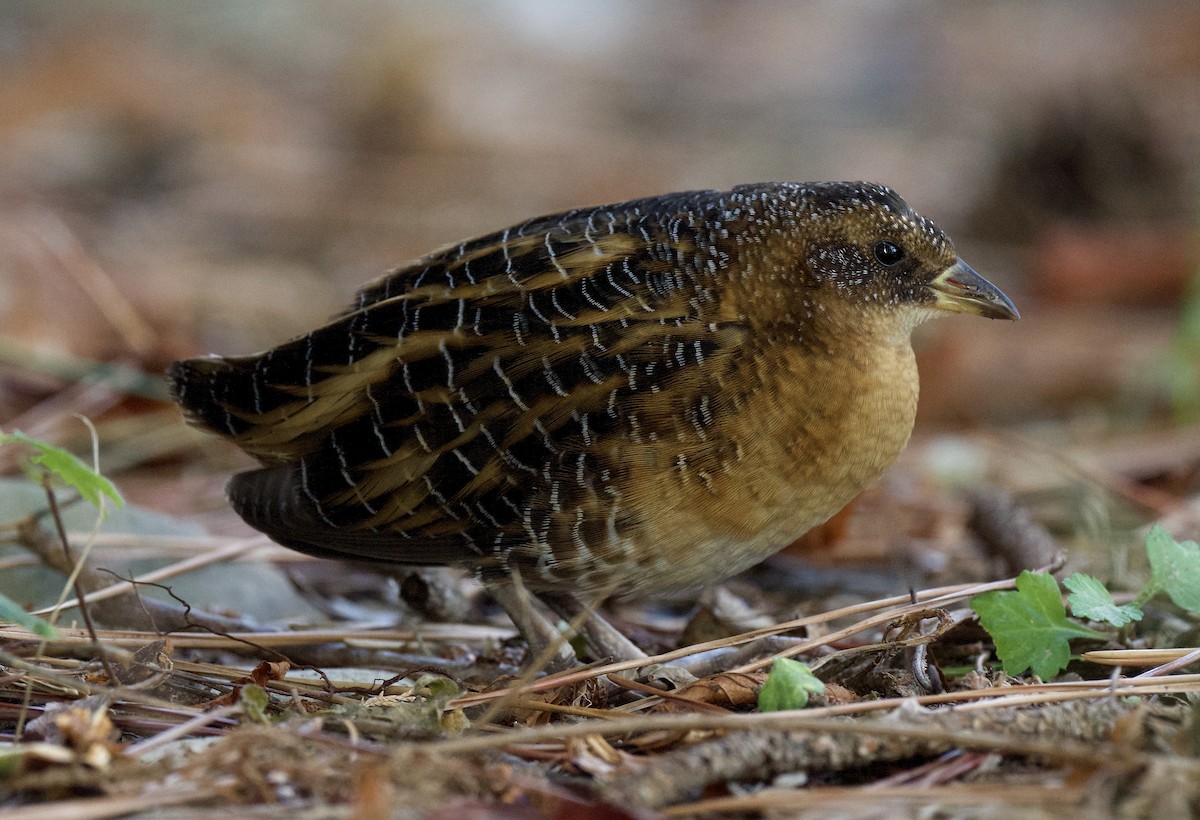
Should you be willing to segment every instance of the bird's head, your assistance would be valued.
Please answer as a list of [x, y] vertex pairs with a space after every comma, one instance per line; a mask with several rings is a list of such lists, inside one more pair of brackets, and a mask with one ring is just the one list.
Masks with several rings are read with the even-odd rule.
[[952, 242], [934, 222], [916, 213], [892, 189], [872, 183], [846, 182], [808, 186], [796, 200], [800, 205], [794, 216], [798, 236], [802, 236], [801, 286], [818, 298], [812, 300], [828, 312], [843, 308], [849, 315], [896, 321], [907, 330], [942, 310], [1010, 320], [1020, 318], [1016, 308], [1006, 295], [959, 258]]
[[937, 224], [916, 213], [892, 188], [867, 182], [820, 182], [796, 186], [792, 196], [781, 199], [788, 213], [776, 213], [759, 225], [776, 226], [754, 244], [762, 252], [760, 273], [744, 283], [743, 299], [750, 308], [746, 313], [769, 327], [769, 335], [779, 340], [796, 339], [820, 343], [822, 326], [842, 335], [849, 328], [864, 333], [874, 327], [880, 334], [907, 336], [917, 324], [946, 310], [997, 319], [1015, 319], [1021, 317], [1008, 297], [959, 258], [952, 242]]

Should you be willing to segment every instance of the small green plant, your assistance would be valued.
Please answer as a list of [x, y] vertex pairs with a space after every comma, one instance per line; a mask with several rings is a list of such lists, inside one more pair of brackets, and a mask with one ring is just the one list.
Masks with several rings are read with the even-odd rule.
[[1155, 525], [1147, 535], [1145, 544], [1152, 572], [1150, 580], [1135, 600], [1143, 602], [1164, 591], [1176, 605], [1193, 613], [1200, 613], [1200, 545], [1193, 541], [1176, 542], [1161, 526]]
[[123, 500], [113, 483], [70, 452], [29, 436], [19, 431], [4, 433], [0, 430], [0, 446], [12, 443], [26, 444], [36, 452], [30, 456], [30, 463], [42, 470], [44, 474], [59, 480], [77, 491], [83, 499], [103, 511], [102, 496], [107, 496], [119, 507], [123, 507]]
[[238, 698], [238, 702], [252, 721], [259, 723], [269, 723], [268, 710], [270, 699], [266, 690], [261, 686], [255, 683], [248, 683], [241, 687]]
[[[71, 453], [17, 431], [6, 433], [0, 430], [0, 446], [12, 444], [25, 445], [34, 451], [28, 458], [27, 471], [35, 472], [38, 483], [48, 486], [49, 482], [58, 481], [74, 489], [83, 499], [97, 508], [103, 516], [105, 498], [111, 499], [118, 507], [123, 507], [123, 500], [113, 484], [106, 478]], [[9, 621], [44, 637], [54, 637], [57, 633], [52, 624], [29, 614], [15, 601], [0, 592], [0, 620]]]
[[58, 634], [53, 625], [41, 618], [32, 615], [26, 612], [17, 602], [0, 592], [0, 621], [6, 621], [17, 625], [31, 632], [47, 638], [54, 638]]
[[825, 691], [823, 682], [815, 676], [805, 664], [788, 658], [777, 658], [773, 664], [767, 680], [759, 691], [757, 703], [760, 712], [779, 711], [804, 708], [808, 702], [810, 694], [821, 694]]
[[[1047, 574], [1025, 571], [1017, 578], [1015, 591], [988, 592], [972, 598], [970, 604], [994, 642], [1005, 673], [1015, 675], [1029, 669], [1042, 679], [1051, 678], [1066, 667], [1070, 659], [1069, 641], [1073, 638], [1104, 639], [1106, 634], [1068, 619], [1057, 581]], [[1177, 605], [1193, 613], [1200, 614], [1200, 545], [1190, 541], [1178, 542], [1156, 524], [1146, 536], [1145, 545], [1151, 569], [1151, 578], [1131, 603], [1118, 605], [1102, 582], [1083, 573], [1076, 573], [1064, 580], [1071, 612], [1075, 618], [1122, 627], [1141, 620], [1143, 604], [1163, 592]]]
[[1101, 633], [1070, 621], [1067, 617], [1057, 582], [1051, 575], [1026, 571], [1016, 578], [1017, 591], [993, 591], [972, 598], [971, 606], [979, 616], [983, 627], [992, 637], [1006, 674], [1018, 674], [1028, 668], [1043, 679], [1051, 677], [1066, 666], [1070, 659], [1069, 639], [1074, 638], [1100, 639], [1106, 636]]
[[1142, 619], [1143, 614], [1140, 604], [1133, 602], [1117, 605], [1111, 593], [1098, 579], [1083, 573], [1076, 573], [1064, 580], [1063, 584], [1069, 591], [1068, 602], [1074, 616], [1096, 622], [1103, 622], [1119, 627]]

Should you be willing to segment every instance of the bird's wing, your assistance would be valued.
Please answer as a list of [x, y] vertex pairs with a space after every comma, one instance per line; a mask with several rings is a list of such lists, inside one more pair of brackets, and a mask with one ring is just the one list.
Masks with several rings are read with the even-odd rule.
[[332, 323], [262, 355], [233, 359], [198, 359], [178, 364], [171, 373], [177, 396], [193, 420], [231, 439], [268, 466], [234, 479], [230, 500], [250, 523], [286, 543], [381, 559], [403, 554], [407, 562], [463, 560], [486, 549], [471, 542], [473, 528], [525, 539], [533, 527], [527, 511], [530, 493], [543, 493], [548, 508], [558, 505], [556, 479], [570, 473], [575, 494], [600, 492], [581, 475], [598, 471], [611, 435], [629, 435], [630, 415], [649, 437], [710, 423], [705, 407], [743, 335], [736, 312], [723, 305], [718, 280], [738, 248], [709, 229], [705, 214], [719, 206], [716, 193], [701, 192], [547, 217], [437, 253], [364, 288], [355, 307]]

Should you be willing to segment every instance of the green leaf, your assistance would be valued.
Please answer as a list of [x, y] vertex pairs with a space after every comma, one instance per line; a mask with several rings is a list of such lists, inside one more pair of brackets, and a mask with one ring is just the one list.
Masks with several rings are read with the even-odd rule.
[[26, 757], [24, 750], [18, 747], [16, 748], [10, 748], [0, 752], [0, 781], [6, 781], [16, 776], [21, 770]]
[[460, 692], [458, 685], [448, 678], [440, 675], [422, 675], [414, 684], [414, 691], [425, 689], [432, 700], [449, 700], [458, 696]]
[[54, 626], [48, 622], [25, 611], [20, 605], [4, 594], [0, 592], [0, 620], [8, 621], [16, 624], [43, 637], [50, 638], [56, 637], [58, 633]]
[[1141, 609], [1136, 603], [1117, 605], [1112, 595], [1101, 581], [1089, 575], [1078, 572], [1063, 580], [1063, 584], [1070, 592], [1068, 599], [1072, 614], [1076, 617], [1099, 622], [1105, 622], [1118, 627], [1124, 626], [1133, 621], [1140, 621], [1144, 615]]
[[42, 467], [78, 492], [80, 496], [97, 508], [101, 506], [101, 495], [108, 496], [120, 509], [124, 503], [118, 491], [112, 483], [70, 452], [38, 440], [18, 431], [7, 433], [0, 433], [0, 445], [11, 443], [22, 443], [35, 449], [37, 453], [30, 458], [32, 462]]
[[252, 683], [242, 685], [239, 695], [239, 703], [251, 719], [260, 723], [268, 722], [266, 710], [269, 704], [269, 695], [260, 685]]
[[1006, 674], [1017, 675], [1029, 669], [1043, 680], [1051, 678], [1065, 668], [1070, 659], [1069, 638], [1104, 638], [1103, 634], [1067, 620], [1057, 582], [1048, 574], [1023, 571], [1016, 581], [1017, 590], [984, 593], [972, 599], [970, 605], [979, 616], [984, 629], [991, 635]]
[[1193, 541], [1178, 542], [1160, 526], [1155, 524], [1146, 536], [1145, 545], [1152, 571], [1151, 584], [1165, 591], [1175, 604], [1194, 613], [1200, 613], [1200, 545]]
[[770, 674], [758, 694], [758, 707], [761, 712], [769, 712], [804, 708], [808, 704], [809, 694], [821, 694], [825, 690], [823, 682], [814, 675], [805, 664], [788, 658], [779, 658], [774, 661]]

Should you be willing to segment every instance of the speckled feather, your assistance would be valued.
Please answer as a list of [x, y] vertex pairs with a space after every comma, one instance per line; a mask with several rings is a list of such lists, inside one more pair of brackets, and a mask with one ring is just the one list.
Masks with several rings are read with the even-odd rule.
[[[957, 259], [952, 245], [933, 223], [917, 215], [890, 189], [865, 183], [769, 184], [665, 196], [548, 216], [443, 250], [364, 287], [352, 309], [322, 328], [257, 356], [190, 359], [171, 368], [171, 385], [191, 421], [235, 442], [265, 465], [231, 480], [229, 499], [245, 520], [283, 544], [311, 554], [401, 563], [466, 564], [497, 581], [515, 570], [530, 589], [581, 592], [616, 587], [623, 592], [684, 587], [713, 582], [751, 565], [833, 514], [892, 462], [908, 438], [916, 408], [917, 380], [909, 338], [912, 327], [934, 312], [928, 282]], [[869, 254], [882, 237], [907, 248], [905, 265], [886, 269]]]

